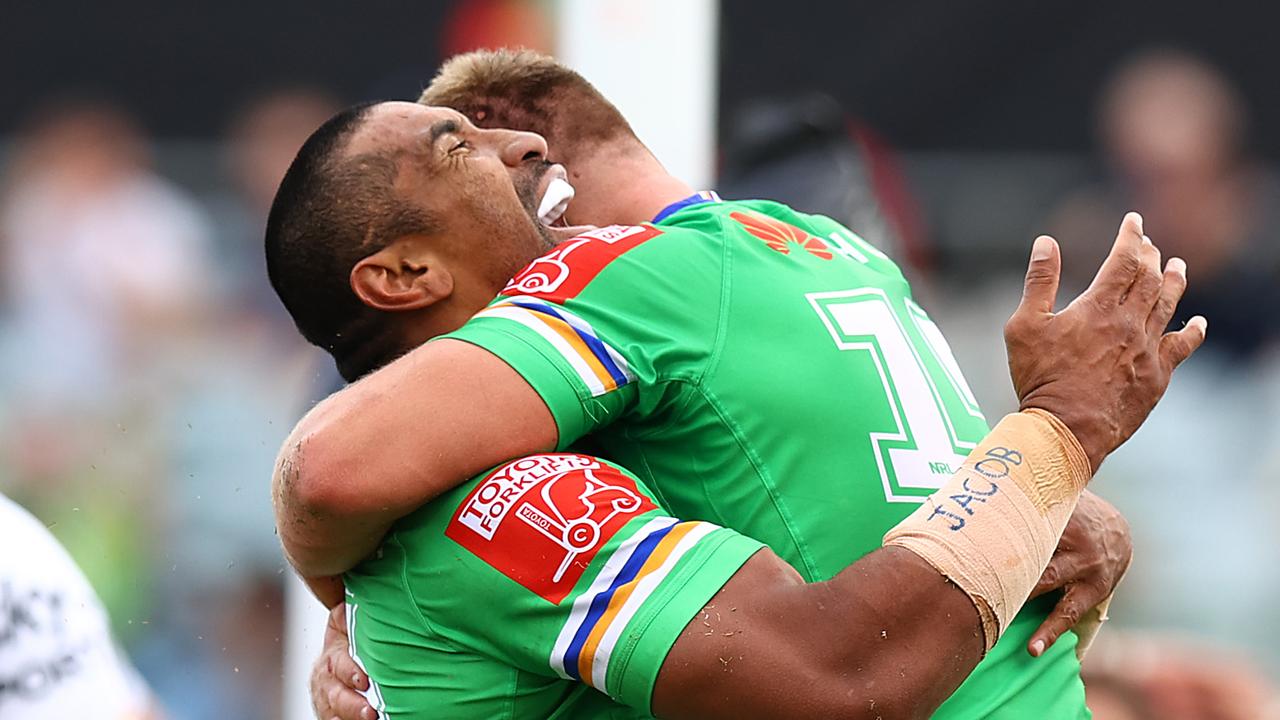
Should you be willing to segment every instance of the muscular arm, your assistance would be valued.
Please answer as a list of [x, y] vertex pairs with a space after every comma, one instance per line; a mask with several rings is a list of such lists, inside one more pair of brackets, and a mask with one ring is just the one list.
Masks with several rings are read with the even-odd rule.
[[[656, 504], [638, 501], [647, 492], [633, 475], [592, 457], [560, 454], [525, 458], [494, 469], [460, 497], [417, 513], [380, 555], [353, 573], [351, 599], [364, 612], [356, 642], [362, 657], [381, 659], [368, 666], [394, 713], [450, 697], [458, 690], [426, 671], [418, 686], [408, 686], [376, 649], [380, 644], [413, 645], [416, 635], [378, 630], [403, 627], [403, 603], [413, 604], [425, 628], [448, 628], [452, 636], [479, 638], [466, 649], [493, 662], [548, 676], [548, 671], [582, 681], [637, 709], [666, 717], [925, 717], [934, 710], [971, 671], [1027, 597], [1088, 477], [1084, 453], [1054, 418], [1028, 412], [1005, 418], [948, 483], [885, 537], [885, 546], [854, 563], [828, 582], [807, 584], [791, 566], [753, 540], [702, 521], [679, 521]], [[567, 549], [557, 534], [576, 524], [595, 528], [595, 544], [578, 554], [581, 577], [552, 575]], [[602, 493], [631, 497], [629, 504], [597, 497], [578, 518], [579, 502]], [[956, 552], [940, 553], [927, 539], [940, 533]], [[420, 655], [398, 657], [396, 668], [431, 655], [426, 645]], [[519, 628], [494, 641], [492, 626]], [[316, 696], [333, 707], [343, 699], [323, 692]], [[1068, 468], [1061, 481], [1049, 476], [1052, 468]], [[502, 687], [484, 698], [503, 703]], [[577, 518], [561, 526], [553, 517]], [[545, 526], [525, 518], [547, 518]]]
[[[657, 717], [702, 719], [756, 717], [821, 718], [925, 718], [955, 690], [982, 657], [983, 645], [980, 618], [971, 599], [912, 551], [890, 546], [869, 554], [826, 583], [805, 584], [794, 569], [767, 549], [759, 550], [688, 623], [661, 665], [653, 691], [652, 710]], [[312, 700], [321, 717], [361, 720], [377, 716], [359, 692], [368, 688], [368, 679], [348, 654], [349, 642], [341, 611], [335, 610], [326, 634], [325, 651], [313, 667]]]
[[288, 558], [328, 605], [340, 601], [342, 593], [320, 592], [322, 578], [347, 571], [373, 550], [391, 523], [482, 470], [508, 459], [552, 449], [558, 437], [553, 417], [537, 393], [517, 373], [493, 354], [467, 343], [447, 339], [429, 343], [320, 403], [298, 424], [282, 451], [272, 481], [277, 526]]
[[666, 718], [727, 718], [756, 717], [821, 718], [927, 718], [959, 685], [983, 656], [983, 640], [978, 612], [968, 596], [917, 555], [903, 548], [887, 547], [867, 555], [826, 583], [805, 584], [793, 569], [767, 549], [755, 554], [686, 628], [662, 666], [654, 692], [654, 714]]
[[[824, 583], [803, 584], [795, 572], [765, 551], [753, 557], [681, 636], [658, 677], [654, 697], [657, 714], [675, 717], [726, 717], [757, 712], [762, 716], [926, 718], [955, 690], [1021, 607], [1048, 561], [1090, 473], [1084, 450], [1056, 418], [1037, 412], [1007, 416], [970, 455], [962, 469], [885, 537], [885, 545]], [[719, 659], [726, 673], [709, 677], [705, 669]]]
[[[806, 586], [763, 553], [752, 560], [684, 631], [660, 673], [653, 697], [657, 714], [675, 717], [798, 716], [821, 717], [926, 717], [957, 686], [981, 656], [983, 631], [990, 625], [973, 598], [992, 599], [1017, 574], [1002, 575], [1011, 565], [1003, 560], [993, 566], [1002, 576], [995, 593], [950, 587], [937, 571], [938, 548], [920, 545], [934, 561], [926, 562], [906, 549], [887, 547], [857, 562], [828, 583]], [[1202, 318], [1175, 334], [1162, 331], [1186, 284], [1182, 263], [1172, 261], [1161, 277], [1159, 253], [1142, 234], [1141, 218], [1127, 215], [1112, 251], [1090, 290], [1060, 314], [1052, 313], [1058, 278], [1058, 252], [1052, 241], [1038, 240], [1028, 273], [1023, 302], [1006, 328], [1012, 374], [1024, 407], [1036, 407], [1051, 394], [1054, 409], [1080, 409], [1080, 405], [1058, 399], [1082, 396], [1063, 380], [1082, 365], [1108, 368], [1103, 374], [1079, 373], [1080, 389], [1117, 387], [1124, 401], [1091, 416], [1103, 423], [1079, 420], [1071, 424], [1092, 469], [1137, 428], [1163, 392], [1174, 368], [1202, 343], [1205, 326]], [[1075, 353], [1060, 354], [1053, 351], [1081, 345], [1079, 327], [1087, 327], [1106, 343], [1082, 345], [1120, 350], [1118, 355], [1095, 364]], [[945, 488], [932, 498], [941, 510], [971, 488], [965, 481], [960, 496]], [[1004, 617], [1011, 617], [1026, 594], [1005, 594]], [[717, 661], [724, 667], [712, 680], [695, 670]], [[1028, 377], [1050, 378], [1043, 386], [1019, 382]], [[1025, 546], [1043, 551], [1044, 530], [1039, 541]], [[1047, 363], [1063, 364], [1059, 371], [1045, 372]], [[1001, 541], [986, 546], [982, 552], [999, 551]], [[1062, 349], [1045, 342], [1048, 338], [1064, 340]], [[987, 478], [979, 460], [973, 470]], [[967, 576], [968, 568], [950, 577]], [[1043, 475], [1034, 485], [1043, 488]]]
[[[471, 344], [447, 339], [426, 344], [321, 403], [301, 421], [283, 450], [272, 481], [278, 525], [287, 555], [304, 578], [336, 575], [349, 569], [372, 550], [393, 521], [484, 468], [512, 458], [553, 448], [559, 435], [552, 414], [535, 389], [498, 357]], [[1127, 216], [1112, 251], [1089, 290], [1060, 313], [1053, 313], [1060, 259], [1054, 243], [1038, 243], [1027, 277], [1023, 302], [1006, 327], [1011, 373], [1024, 407], [1040, 408], [1062, 417], [1084, 444], [1094, 467], [1137, 428], [1166, 387], [1172, 370], [1202, 342], [1206, 325], [1200, 317], [1181, 332], [1162, 333], [1186, 283], [1184, 264], [1172, 260], [1161, 278], [1159, 252], [1144, 238], [1139, 218]], [[1095, 408], [1080, 398], [1098, 399]]]

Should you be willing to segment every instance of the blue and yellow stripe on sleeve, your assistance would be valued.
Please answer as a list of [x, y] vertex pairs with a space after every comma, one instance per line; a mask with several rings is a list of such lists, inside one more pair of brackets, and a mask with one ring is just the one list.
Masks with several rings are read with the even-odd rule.
[[512, 320], [538, 333], [568, 364], [589, 389], [593, 397], [618, 389], [635, 379], [632, 370], [620, 353], [603, 341], [591, 325], [562, 307], [533, 297], [515, 296], [491, 305], [476, 316]]
[[651, 520], [617, 548], [587, 590], [577, 597], [555, 644], [550, 660], [552, 669], [562, 677], [581, 681], [612, 695], [616, 694], [606, 685], [610, 659], [626, 626], [671, 573], [681, 559], [704, 538], [719, 528], [704, 522], [678, 522], [675, 518], [663, 517]]

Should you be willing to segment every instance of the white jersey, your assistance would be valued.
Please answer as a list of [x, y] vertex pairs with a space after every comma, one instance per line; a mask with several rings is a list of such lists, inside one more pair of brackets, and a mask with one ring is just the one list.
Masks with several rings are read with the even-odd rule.
[[39, 521], [9, 499], [0, 494], [0, 720], [66, 720], [82, 718], [121, 720], [143, 717], [150, 703], [149, 693], [135, 670], [119, 651], [111, 635], [107, 615], [96, 594], [71, 557]]

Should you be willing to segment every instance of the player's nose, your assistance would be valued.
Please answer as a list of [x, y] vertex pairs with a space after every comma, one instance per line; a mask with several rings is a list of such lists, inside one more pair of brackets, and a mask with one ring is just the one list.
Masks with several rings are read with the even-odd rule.
[[499, 153], [504, 164], [513, 167], [517, 167], [531, 160], [545, 160], [547, 153], [547, 145], [545, 140], [537, 133], [509, 130], [497, 130], [496, 132], [504, 134], [499, 139]]

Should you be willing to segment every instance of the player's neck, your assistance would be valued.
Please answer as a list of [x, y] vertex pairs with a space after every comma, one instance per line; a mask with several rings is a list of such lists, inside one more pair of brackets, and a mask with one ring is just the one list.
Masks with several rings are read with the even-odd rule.
[[608, 156], [582, 159], [570, 166], [571, 180], [578, 192], [566, 215], [566, 220], [571, 224], [637, 224], [649, 221], [665, 207], [689, 196], [694, 192], [690, 186], [672, 175], [647, 151], [642, 153], [613, 153]]
[[396, 320], [400, 323], [395, 335], [398, 348], [397, 357], [430, 340], [454, 331], [464, 324], [493, 297], [491, 295], [478, 302], [451, 299], [436, 306], [416, 311]]

